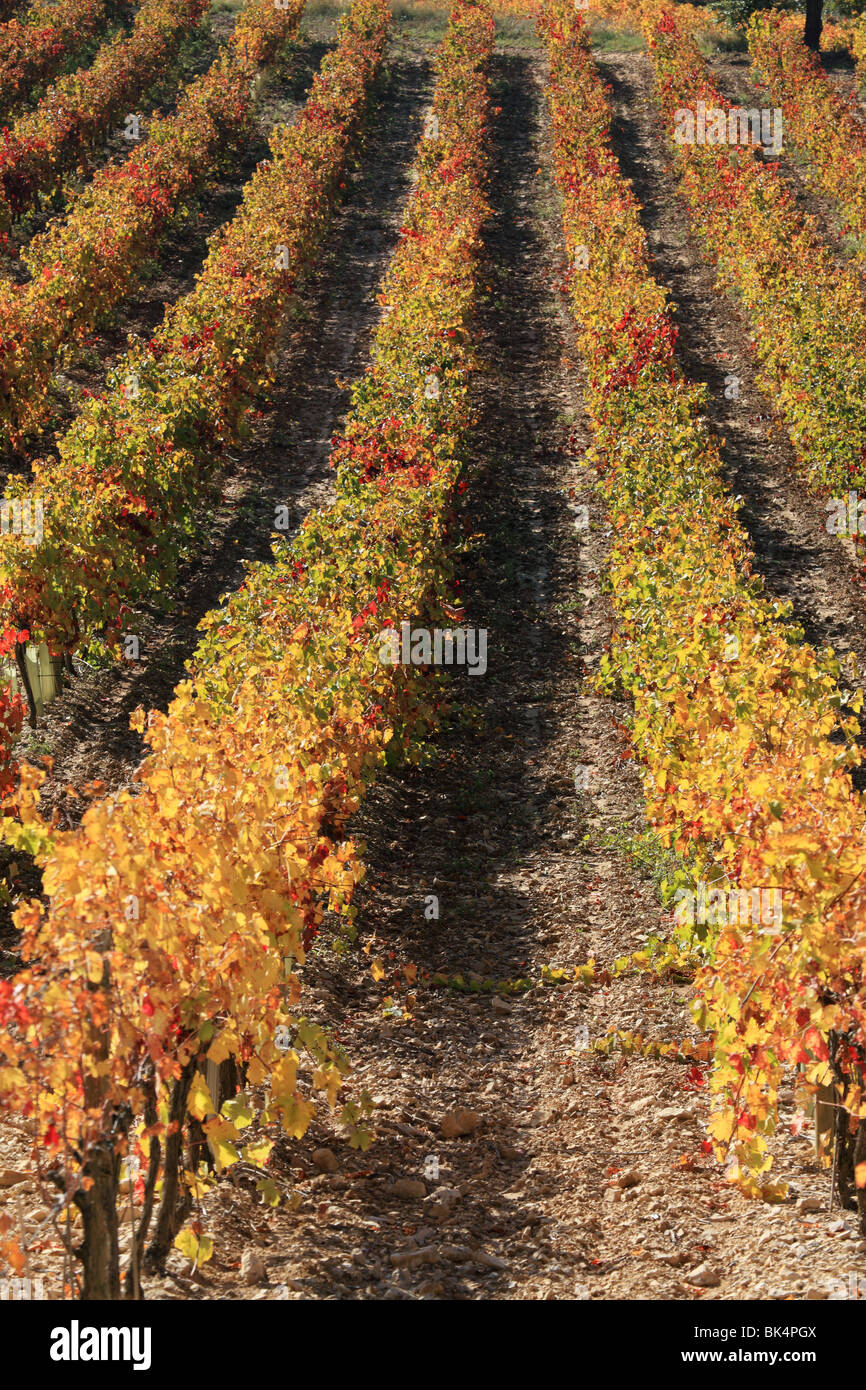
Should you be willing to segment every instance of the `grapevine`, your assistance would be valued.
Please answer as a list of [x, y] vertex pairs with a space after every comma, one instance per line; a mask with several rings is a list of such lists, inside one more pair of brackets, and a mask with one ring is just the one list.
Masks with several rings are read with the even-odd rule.
[[4, 130], [0, 149], [0, 226], [7, 229], [14, 217], [32, 205], [40, 193], [51, 192], [64, 168], [74, 164], [158, 77], [180, 36], [197, 24], [205, 9], [204, 0], [151, 0], [138, 12], [130, 36], [120, 35], [103, 45], [91, 66], [58, 80], [35, 109], [22, 115], [11, 128]]
[[5, 346], [0, 365], [0, 429], [12, 446], [45, 421], [52, 368], [62, 346], [91, 332], [98, 321], [133, 289], [143, 264], [168, 221], [216, 169], [216, 153], [236, 147], [248, 135], [255, 98], [252, 83], [258, 69], [272, 63], [297, 26], [303, 4], [298, 0], [276, 8], [270, 0], [251, 0], [240, 17], [227, 48], [201, 78], [193, 80], [181, 93], [176, 114], [155, 119], [140, 146], [122, 164], [102, 170], [70, 207], [67, 217], [55, 219], [44, 232], [33, 238], [21, 256], [32, 277], [20, 288], [11, 284], [0, 286], [0, 336]]
[[644, 26], [669, 140], [679, 165], [680, 186], [694, 226], [714, 264], [719, 284], [736, 296], [754, 334], [760, 381], [782, 415], [808, 481], [820, 491], [842, 492], [862, 482], [866, 445], [866, 304], [856, 269], [836, 266], [813, 225], [801, 215], [775, 164], [755, 159], [750, 146], [674, 141], [677, 111], [697, 111], [697, 102], [726, 115], [730, 107], [711, 79], [705, 60], [670, 10]]
[[73, 56], [83, 43], [99, 34], [119, 7], [102, 0], [59, 0], [50, 4], [41, 4], [37, 0], [21, 19], [13, 18], [0, 25], [0, 110], [7, 111], [25, 96], [29, 88], [48, 79]]

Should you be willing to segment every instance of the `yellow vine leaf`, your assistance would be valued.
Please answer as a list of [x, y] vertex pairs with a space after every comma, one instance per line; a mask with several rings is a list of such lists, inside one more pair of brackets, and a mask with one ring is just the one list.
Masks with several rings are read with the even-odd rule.
[[208, 1060], [216, 1064], [219, 1064], [227, 1059], [231, 1054], [231, 1050], [227, 1036], [223, 1031], [211, 1044], [206, 1055]]
[[234, 1124], [218, 1116], [214, 1116], [204, 1124], [203, 1128], [211, 1147], [216, 1165], [219, 1171], [232, 1166], [240, 1157], [233, 1141], [238, 1138], [238, 1132]]
[[104, 972], [104, 959], [100, 953], [88, 951], [85, 955], [85, 960], [88, 980], [92, 983], [97, 984], [102, 981]]
[[735, 1127], [735, 1118], [729, 1110], [722, 1110], [710, 1117], [707, 1128], [712, 1137], [722, 1144], [727, 1144], [732, 1138]]
[[256, 1189], [261, 1197], [264, 1204], [275, 1208], [279, 1203], [281, 1199], [281, 1194], [279, 1189], [270, 1177], [266, 1177], [257, 1181], [256, 1185]]
[[214, 1248], [213, 1238], [208, 1235], [203, 1235], [199, 1238], [192, 1229], [188, 1227], [181, 1231], [175, 1239], [174, 1246], [189, 1259], [192, 1265], [199, 1267], [212, 1257]]
[[197, 1120], [202, 1121], [215, 1113], [215, 1107], [203, 1075], [197, 1071], [190, 1087], [187, 1103], [188, 1112]]
[[273, 1148], [273, 1142], [269, 1140], [263, 1140], [247, 1145], [243, 1150], [243, 1156], [246, 1161], [257, 1166], [263, 1166], [267, 1161]]
[[221, 1115], [240, 1129], [249, 1126], [254, 1118], [254, 1114], [249, 1096], [243, 1093], [224, 1102], [221, 1108]]

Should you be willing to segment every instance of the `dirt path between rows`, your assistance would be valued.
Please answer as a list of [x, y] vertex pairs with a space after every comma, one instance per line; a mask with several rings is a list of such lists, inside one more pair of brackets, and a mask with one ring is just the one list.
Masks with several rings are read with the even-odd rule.
[[[299, 1145], [280, 1140], [271, 1164], [304, 1195], [300, 1207], [265, 1219], [245, 1178], [223, 1182], [205, 1209], [219, 1253], [193, 1281], [173, 1255], [168, 1277], [149, 1286], [150, 1297], [373, 1299], [771, 1298], [843, 1296], [851, 1270], [865, 1269], [850, 1219], [831, 1229], [827, 1179], [811, 1162], [810, 1141], [784, 1132], [778, 1140], [779, 1174], [792, 1180], [792, 1201], [775, 1209], [748, 1203], [726, 1185], [701, 1150], [702, 1080], [674, 1062], [588, 1055], [579, 1030], [596, 1037], [615, 1027], [667, 1039], [695, 1035], [685, 1008], [689, 987], [630, 973], [590, 993], [575, 985], [540, 985], [542, 966], [572, 967], [594, 957], [600, 966], [639, 946], [660, 921], [654, 885], [623, 849], [642, 827], [639, 783], [617, 726], [625, 710], [592, 694], [588, 681], [610, 636], [610, 608], [602, 589], [608, 530], [580, 458], [586, 443], [577, 378], [562, 367], [575, 350], [556, 287], [563, 269], [542, 104], [543, 67], [536, 51], [499, 56], [495, 68], [498, 120], [488, 246], [490, 296], [478, 329], [487, 367], [476, 387], [480, 416], [466, 498], [466, 528], [472, 540], [462, 568], [469, 622], [488, 631], [487, 675], [454, 677], [463, 717], [439, 740], [433, 765], [388, 778], [373, 792], [352, 830], [367, 843], [368, 879], [358, 896], [360, 937], [370, 950], [338, 958], [320, 943], [303, 973], [316, 1018], [336, 1029], [373, 1101], [374, 1144], [364, 1155], [350, 1150], [327, 1120], [319, 1119]], [[591, 530], [578, 538], [569, 504], [590, 506]], [[528, 992], [499, 997], [482, 986], [532, 980]], [[576, 766], [590, 768], [590, 792], [575, 795]], [[238, 1268], [243, 1253], [261, 1277], [245, 1284]], [[467, 1134], [451, 1136], [446, 1117], [457, 1110]], [[444, 976], [478, 986], [476, 993], [436, 983]], [[795, 1199], [813, 1197], [815, 1214], [797, 1214]], [[377, 984], [369, 967], [379, 957], [388, 973]], [[397, 1018], [383, 1012], [389, 998], [410, 1016]]]

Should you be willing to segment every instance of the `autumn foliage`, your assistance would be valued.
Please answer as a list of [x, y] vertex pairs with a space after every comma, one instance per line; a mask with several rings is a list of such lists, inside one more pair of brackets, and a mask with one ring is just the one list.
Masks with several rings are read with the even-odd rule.
[[673, 142], [676, 112], [704, 102], [708, 108], [726, 111], [731, 107], [713, 81], [704, 58], [673, 12], [669, 10], [645, 25], [649, 55], [655, 74], [657, 94], [692, 224], [714, 265], [719, 286], [734, 296], [748, 321], [755, 344], [759, 381], [780, 412], [809, 483], [838, 495], [866, 480], [866, 306], [857, 269], [837, 265], [813, 221], [803, 216], [774, 163], [755, 159], [751, 146]]
[[25, 113], [0, 135], [0, 231], [7, 230], [13, 219], [33, 204], [39, 194], [52, 191], [65, 167], [74, 166], [90, 147], [101, 141], [112, 122], [121, 118], [165, 69], [181, 37], [195, 27], [207, 7], [206, 0], [148, 0], [138, 12], [130, 35], [119, 34], [100, 48], [92, 65], [58, 80], [33, 110]]
[[67, 217], [53, 220], [45, 231], [31, 240], [22, 256], [32, 278], [22, 286], [0, 283], [0, 437], [14, 445], [45, 421], [51, 373], [62, 345], [87, 335], [107, 312], [136, 286], [144, 261], [153, 253], [154, 243], [174, 215], [207, 182], [218, 175], [220, 155], [236, 150], [250, 136], [255, 99], [252, 83], [259, 69], [273, 62], [297, 28], [304, 0], [277, 7], [269, 0], [251, 0], [238, 19], [230, 41], [208, 71], [181, 91], [175, 113], [151, 120], [146, 137], [123, 163], [101, 170], [70, 207]]
[[775, 104], [782, 109], [787, 142], [808, 158], [804, 170], [813, 185], [836, 204], [843, 228], [857, 239], [853, 247], [859, 264], [866, 269], [866, 122], [854, 97], [845, 98], [832, 88], [819, 58], [802, 45], [802, 22], [779, 11], [756, 11], [749, 24], [748, 41], [755, 68]]
[[259, 163], [234, 218], [214, 238], [194, 289], [168, 309], [162, 324], [148, 343], [131, 348], [114, 369], [107, 394], [89, 399], [58, 447], [59, 458], [34, 463], [31, 482], [18, 478], [8, 486], [9, 495], [43, 498], [44, 538], [38, 546], [11, 532], [0, 537], [0, 565], [9, 591], [9, 613], [29, 613], [28, 631], [57, 649], [71, 649], [89, 632], [116, 636], [136, 598], [153, 602], [170, 590], [190, 537], [207, 514], [204, 504], [226, 445], [241, 437], [250, 404], [270, 385], [269, 365], [301, 278], [315, 264], [378, 63], [378, 47], [361, 32], [357, 57], [344, 42], [336, 62], [326, 61], [295, 124], [277, 129], [271, 139], [272, 158]]
[[0, 112], [7, 112], [35, 86], [49, 78], [65, 64], [87, 40], [97, 36], [113, 16], [123, 11], [123, 5], [102, 0], [54, 0], [49, 4], [36, 1], [21, 18], [13, 17], [0, 26]]
[[855, 61], [858, 78], [861, 88], [866, 84], [866, 16], [861, 16], [853, 28], [850, 47]]

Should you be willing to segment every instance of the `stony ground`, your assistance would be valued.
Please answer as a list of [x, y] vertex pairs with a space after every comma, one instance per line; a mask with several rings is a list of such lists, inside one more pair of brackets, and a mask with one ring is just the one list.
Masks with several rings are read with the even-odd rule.
[[[750, 1203], [735, 1192], [702, 1149], [706, 1084], [701, 1065], [588, 1052], [584, 1042], [616, 1027], [659, 1040], [694, 1038], [687, 981], [632, 972], [593, 985], [542, 982], [545, 966], [567, 972], [594, 959], [597, 974], [668, 926], [655, 885], [665, 860], [645, 845], [639, 782], [623, 733], [627, 709], [594, 694], [591, 678], [612, 630], [604, 577], [608, 530], [581, 456], [588, 444], [574, 344], [557, 286], [563, 271], [543, 102], [544, 66], [538, 49], [512, 26], [494, 64], [496, 121], [484, 301], [477, 326], [484, 364], [475, 386], [478, 420], [465, 500], [465, 545], [460, 564], [469, 624], [488, 631], [488, 672], [454, 678], [454, 718], [429, 765], [384, 779], [352, 828], [367, 845], [368, 876], [359, 893], [359, 943], [340, 956], [324, 932], [303, 973], [315, 1017], [335, 1030], [353, 1062], [352, 1091], [370, 1095], [372, 1146], [353, 1151], [325, 1115], [299, 1143], [278, 1139], [272, 1160], [276, 1181], [296, 1198], [270, 1213], [258, 1203], [251, 1177], [239, 1166], [223, 1176], [198, 1215], [217, 1240], [214, 1258], [195, 1275], [178, 1253], [145, 1291], [157, 1299], [839, 1299], [866, 1287], [866, 1247], [850, 1214], [830, 1209], [830, 1181], [786, 1096], [775, 1151], [777, 1175], [790, 1181], [791, 1197], [775, 1207]], [[620, 155], [640, 194], [657, 269], [679, 305], [682, 353], [689, 372], [711, 383], [711, 419], [727, 440], [727, 460], [767, 583], [789, 598], [810, 635], [860, 653], [862, 615], [850, 557], [828, 545], [814, 503], [798, 490], [789, 454], [748, 372], [741, 322], [717, 297], [681, 214], [655, 122], [644, 55], [605, 53], [601, 68], [613, 86]], [[365, 274], [377, 275], [390, 246], [428, 75], [420, 46], [397, 64], [373, 139], [378, 171], [346, 205], [348, 233], [376, 207]], [[370, 329], [358, 306], [370, 297], [366, 280], [333, 308], [335, 345], [317, 359], [309, 337], [296, 365], [312, 361], [307, 388], [287, 391], [278, 428], [307, 449], [315, 467], [346, 398], [324, 390], [328, 373], [357, 371]], [[33, 1184], [21, 1180], [22, 1140], [8, 1128], [0, 1134], [0, 1206], [30, 1233], [46, 1214]], [[30, 1268], [56, 1297], [62, 1274], [57, 1254], [35, 1243]], [[319, 308], [342, 281], [346, 242], [316, 292]], [[727, 370], [742, 371], [745, 386], [738, 412], [719, 389]], [[109, 785], [125, 780], [131, 752], [99, 769]], [[574, 510], [588, 505], [590, 529], [575, 531]], [[120, 715], [108, 708], [105, 726], [119, 739]], [[588, 789], [575, 790], [579, 768], [588, 769]], [[56, 708], [82, 718], [68, 695]]]

